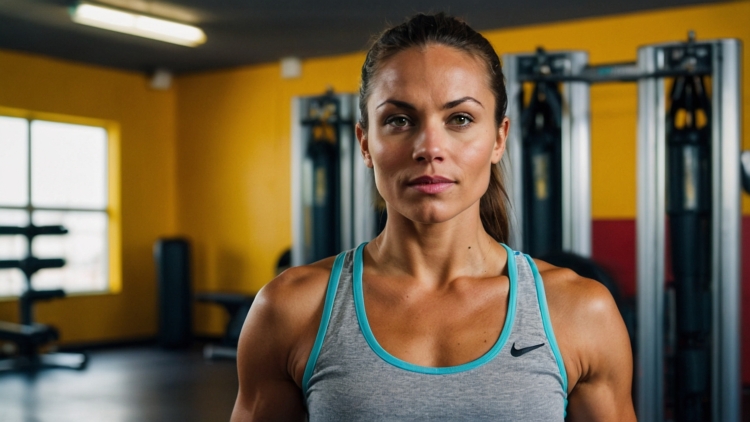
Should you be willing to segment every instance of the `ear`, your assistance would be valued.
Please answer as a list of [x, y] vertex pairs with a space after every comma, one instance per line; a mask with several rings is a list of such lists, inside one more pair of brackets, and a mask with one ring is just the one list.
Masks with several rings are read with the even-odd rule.
[[493, 148], [492, 155], [492, 163], [497, 164], [501, 160], [505, 150], [506, 146], [507, 137], [509, 132], [510, 122], [508, 118], [504, 117], [497, 130], [495, 143]]
[[368, 168], [373, 168], [372, 160], [369, 151], [369, 145], [367, 137], [367, 133], [365, 129], [364, 130], [360, 124], [361, 123], [357, 123], [355, 129], [356, 136], [358, 140], [360, 146], [360, 150], [365, 164]]

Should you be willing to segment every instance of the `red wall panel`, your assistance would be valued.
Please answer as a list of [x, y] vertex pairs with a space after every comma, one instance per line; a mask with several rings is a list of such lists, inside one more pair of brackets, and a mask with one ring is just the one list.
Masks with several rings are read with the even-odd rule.
[[[609, 272], [619, 285], [623, 296], [632, 298], [635, 294], [636, 280], [636, 233], [635, 220], [595, 220], [592, 224], [592, 257]], [[742, 229], [742, 263], [741, 330], [742, 384], [750, 384], [750, 216], [745, 216], [743, 220]]]

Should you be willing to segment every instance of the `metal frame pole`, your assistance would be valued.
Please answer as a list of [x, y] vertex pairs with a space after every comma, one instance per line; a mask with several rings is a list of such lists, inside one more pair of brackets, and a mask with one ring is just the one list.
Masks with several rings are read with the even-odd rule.
[[[563, 195], [562, 199], [563, 237], [563, 249], [587, 257], [591, 257], [591, 158], [590, 113], [590, 91], [589, 84], [585, 82], [568, 82], [563, 84], [563, 102], [562, 121]], [[588, 63], [588, 52], [570, 52], [567, 73], [571, 75], [580, 74]]]
[[354, 247], [354, 225], [353, 192], [354, 152], [356, 144], [352, 117], [353, 113], [352, 106], [352, 95], [348, 94], [337, 94], [339, 101], [339, 114], [340, 120], [337, 126], [339, 136], [340, 184], [340, 208], [341, 246], [342, 250], [347, 250]]
[[712, 283], [713, 287], [713, 332], [714, 342], [712, 385], [713, 421], [740, 422], [741, 413], [740, 349], [741, 291], [741, 216], [739, 158], [741, 145], [740, 138], [741, 95], [740, 66], [741, 60], [740, 41], [732, 39], [724, 39], [713, 42], [712, 109], [712, 137], [714, 210], [712, 215], [713, 245]]
[[[336, 94], [339, 101], [339, 121], [336, 127], [339, 133], [340, 209], [341, 248], [345, 250], [352, 248], [362, 242], [371, 240], [375, 234], [377, 216], [373, 209], [373, 184], [372, 171], [364, 165], [354, 131], [354, 124], [359, 120], [358, 98], [357, 94]], [[306, 248], [306, 234], [310, 231], [306, 226], [305, 207], [312, 204], [312, 187], [307, 185], [312, 181], [312, 169], [305, 157], [308, 145], [301, 120], [308, 110], [311, 97], [294, 97], [291, 104], [292, 116], [291, 138], [292, 208], [292, 249], [291, 262], [293, 266], [303, 265], [310, 260], [309, 252]]]
[[291, 266], [298, 266], [304, 264], [305, 259], [304, 254], [303, 210], [302, 191], [302, 165], [305, 148], [300, 121], [301, 109], [303, 102], [301, 98], [297, 97], [293, 97], [291, 101], [291, 189], [292, 221], [292, 233]]
[[[636, 410], [640, 421], [663, 421], [663, 323], [664, 307], [665, 191], [666, 187], [665, 178], [666, 151], [665, 132], [665, 92], [663, 79], [648, 78], [638, 81], [637, 200], [637, 307]], [[663, 51], [650, 46], [638, 49], [638, 63], [642, 72], [655, 72], [664, 62]]]
[[[375, 189], [373, 170], [367, 167], [364, 163], [359, 147], [358, 140], [355, 139], [352, 153], [353, 157], [353, 178], [354, 182], [353, 197], [353, 210], [354, 214], [353, 225], [353, 242], [354, 246], [370, 240], [377, 235], [376, 231], [377, 227], [378, 212], [375, 207], [375, 199], [374, 195]], [[358, 106], [359, 96], [353, 95], [352, 100], [355, 124], [360, 120], [360, 111]]]
[[508, 137], [506, 141], [506, 150], [501, 163], [507, 192], [511, 205], [509, 246], [517, 250], [524, 250], [523, 239], [523, 171], [522, 164], [523, 150], [521, 124], [521, 107], [519, 103], [522, 84], [519, 80], [518, 67], [518, 55], [507, 54], [502, 56], [502, 61], [506, 78], [506, 91], [508, 95], [508, 105], [506, 114], [510, 121], [510, 127]]
[[[563, 108], [562, 113], [562, 215], [563, 249], [587, 257], [591, 256], [591, 163], [590, 130], [590, 90], [588, 82], [576, 81], [562, 83]], [[510, 247], [521, 250], [528, 246], [523, 244], [524, 194], [523, 151], [521, 120], [522, 83], [521, 60], [536, 56], [533, 54], [507, 54], [502, 57], [508, 96], [508, 106], [507, 115], [511, 122], [506, 148], [506, 152], [502, 162], [508, 195], [512, 205]], [[574, 51], [572, 52], [549, 52], [553, 56], [563, 56], [554, 58], [554, 66], [564, 64], [564, 76], [579, 75], [588, 64], [588, 52]]]

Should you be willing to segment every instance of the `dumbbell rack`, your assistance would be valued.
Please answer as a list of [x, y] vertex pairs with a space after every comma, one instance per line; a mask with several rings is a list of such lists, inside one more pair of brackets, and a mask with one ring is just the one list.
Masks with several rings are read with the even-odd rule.
[[15, 323], [0, 321], [0, 341], [7, 341], [17, 344], [17, 355], [8, 359], [0, 360], [0, 371], [15, 370], [23, 370], [47, 368], [61, 368], [84, 369], [88, 360], [86, 354], [72, 353], [40, 353], [41, 347], [59, 339], [59, 333], [55, 327], [34, 322], [33, 308], [34, 302], [66, 297], [65, 291], [61, 289], [45, 290], [35, 290], [31, 283], [31, 276], [39, 270], [47, 268], [59, 268], [65, 265], [65, 259], [40, 259], [33, 256], [32, 247], [32, 240], [39, 235], [63, 235], [69, 232], [62, 226], [36, 226], [32, 224], [24, 227], [0, 226], [0, 235], [21, 235], [27, 238], [27, 257], [19, 260], [0, 260], [0, 269], [19, 268], [25, 275], [26, 288], [19, 298], [19, 323]]

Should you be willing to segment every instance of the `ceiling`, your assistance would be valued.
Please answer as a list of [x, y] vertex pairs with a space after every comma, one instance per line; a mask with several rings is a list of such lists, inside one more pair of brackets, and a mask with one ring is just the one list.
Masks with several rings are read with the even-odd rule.
[[150, 72], [157, 68], [165, 68], [177, 73], [194, 72], [276, 61], [285, 56], [296, 56], [302, 58], [332, 55], [365, 50], [373, 35], [378, 33], [389, 23], [397, 23], [415, 12], [431, 12], [444, 11], [464, 18], [477, 30], [491, 29], [715, 2], [719, 0], [416, 0], [412, 1], [398, 0], [355, 1], [349, 0], [105, 0], [90, 1], [197, 25], [206, 32], [207, 42], [196, 48], [179, 46], [76, 24], [71, 21], [68, 9], [77, 2], [73, 0], [0, 0], [0, 49], [16, 50], [120, 69]]

